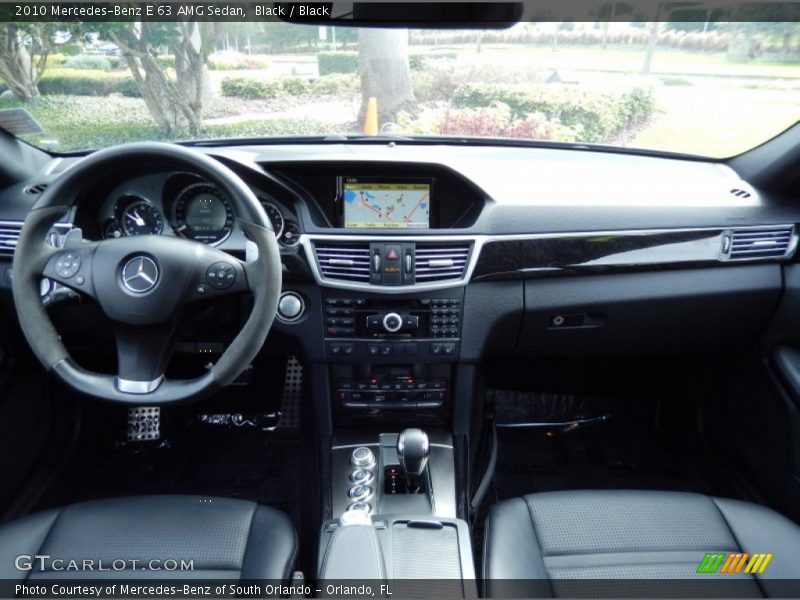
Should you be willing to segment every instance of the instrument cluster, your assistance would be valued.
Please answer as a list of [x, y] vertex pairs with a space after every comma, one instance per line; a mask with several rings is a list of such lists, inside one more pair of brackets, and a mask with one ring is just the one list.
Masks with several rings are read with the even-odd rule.
[[[103, 238], [108, 239], [129, 236], [154, 235], [173, 235], [215, 246], [221, 245], [229, 239], [235, 230], [235, 214], [230, 200], [217, 186], [191, 173], [176, 173], [167, 177], [162, 186], [154, 185], [147, 179], [138, 187], [134, 184], [122, 188], [112, 195], [113, 205], [103, 211], [101, 227]], [[295, 216], [288, 208], [264, 192], [254, 190], [269, 218], [279, 242], [284, 247], [294, 247], [299, 240], [300, 230]]]

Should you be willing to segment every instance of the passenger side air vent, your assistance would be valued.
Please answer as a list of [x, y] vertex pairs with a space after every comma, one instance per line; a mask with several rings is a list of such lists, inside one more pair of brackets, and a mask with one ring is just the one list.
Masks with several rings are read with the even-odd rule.
[[471, 242], [461, 243], [442, 243], [438, 244], [428, 243], [417, 243], [415, 251], [415, 264], [416, 282], [421, 283], [460, 279], [465, 273], [471, 248]]
[[793, 233], [793, 227], [784, 227], [749, 229], [736, 229], [732, 231], [729, 256], [731, 259], [783, 258], [789, 251]]
[[26, 187], [24, 190], [25, 193], [31, 195], [37, 195], [42, 193], [49, 185], [45, 183], [40, 183], [36, 184]]
[[321, 275], [327, 279], [369, 283], [370, 277], [370, 248], [369, 243], [361, 243], [357, 242], [347, 243], [315, 242], [314, 247]]
[[8, 257], [12, 256], [20, 235], [22, 223], [0, 222], [0, 257]]

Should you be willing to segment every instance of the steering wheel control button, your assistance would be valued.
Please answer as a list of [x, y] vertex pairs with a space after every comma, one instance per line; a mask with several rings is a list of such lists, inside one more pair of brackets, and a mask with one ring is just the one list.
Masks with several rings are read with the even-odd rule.
[[278, 315], [281, 320], [288, 322], [296, 321], [302, 316], [305, 307], [302, 298], [296, 292], [286, 292], [281, 295], [278, 307]]
[[374, 466], [376, 462], [375, 454], [368, 448], [364, 446], [361, 446], [354, 449], [351, 456], [351, 464], [356, 467], [368, 469]]
[[123, 287], [131, 292], [139, 294], [148, 292], [156, 286], [159, 276], [159, 270], [154, 260], [147, 256], [134, 256], [124, 264], [121, 275]]
[[72, 277], [77, 273], [81, 266], [81, 256], [77, 253], [71, 252], [67, 252], [58, 256], [55, 263], [55, 272], [59, 277], [67, 279]]
[[206, 272], [206, 282], [213, 288], [217, 290], [224, 290], [229, 288], [235, 283], [236, 277], [236, 273], [235, 268], [232, 264], [224, 262], [216, 262], [209, 267]]

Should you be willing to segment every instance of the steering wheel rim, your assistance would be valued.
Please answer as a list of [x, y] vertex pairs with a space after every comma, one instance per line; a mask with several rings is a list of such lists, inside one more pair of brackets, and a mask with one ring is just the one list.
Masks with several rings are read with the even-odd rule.
[[[156, 142], [127, 144], [98, 151], [81, 160], [53, 182], [31, 210], [24, 223], [14, 255], [12, 290], [18, 319], [27, 341], [42, 365], [75, 390], [103, 400], [132, 405], [159, 405], [200, 399], [231, 383], [253, 360], [263, 344], [276, 314], [281, 290], [281, 265], [279, 248], [270, 221], [250, 188], [230, 168], [198, 151], [181, 146]], [[194, 171], [219, 187], [231, 202], [236, 222], [258, 251], [255, 260], [244, 262], [199, 242], [162, 236], [151, 236], [87, 243], [75, 248], [55, 249], [45, 242], [48, 230], [71, 210], [88, 181], [126, 165], [152, 163]], [[123, 365], [128, 372], [141, 373], [157, 370], [164, 361], [151, 354], [148, 344], [159, 343], [158, 326], [160, 317], [169, 312], [166, 324], [182, 304], [204, 297], [250, 291], [254, 297], [252, 310], [242, 329], [208, 372], [194, 379], [177, 380], [160, 377], [141, 379], [121, 377]], [[95, 298], [116, 325], [119, 371], [116, 376], [88, 371], [77, 364], [68, 354], [39, 297], [39, 282], [44, 275]], [[153, 284], [143, 294], [121, 285], [128, 264], [142, 256], [151, 259], [157, 268]], [[220, 291], [205, 284], [213, 266], [223, 261], [234, 275], [235, 285]], [[65, 252], [75, 252], [79, 270], [64, 279], [65, 271], [56, 267]], [[125, 347], [132, 348], [132, 356], [125, 355]], [[75, 283], [80, 276], [82, 288]], [[162, 277], [158, 265], [165, 269]]]

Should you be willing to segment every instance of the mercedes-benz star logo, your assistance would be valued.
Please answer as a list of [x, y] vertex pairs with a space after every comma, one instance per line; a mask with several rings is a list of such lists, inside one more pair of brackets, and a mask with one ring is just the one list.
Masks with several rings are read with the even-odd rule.
[[144, 293], [152, 289], [156, 284], [159, 275], [159, 271], [155, 262], [150, 258], [146, 256], [138, 256], [129, 260], [122, 269], [122, 282], [127, 289], [136, 293]]

